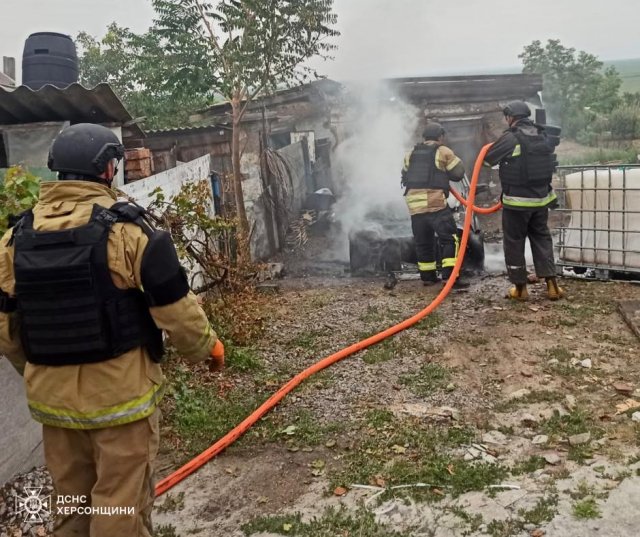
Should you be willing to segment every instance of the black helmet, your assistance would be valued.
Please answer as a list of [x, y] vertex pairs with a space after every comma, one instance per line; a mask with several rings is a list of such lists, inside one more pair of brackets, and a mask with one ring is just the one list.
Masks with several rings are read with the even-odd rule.
[[441, 136], [445, 134], [445, 131], [441, 124], [436, 122], [429, 122], [426, 126], [424, 130], [422, 135], [424, 140], [438, 140]]
[[65, 173], [94, 178], [104, 173], [110, 160], [115, 159], [120, 160], [124, 155], [124, 147], [116, 135], [109, 129], [100, 125], [84, 123], [79, 123], [65, 128], [57, 135], [49, 151], [48, 166], [50, 170]]
[[508, 103], [503, 110], [504, 116], [510, 116], [516, 118], [523, 118], [531, 116], [531, 111], [527, 104], [522, 101], [513, 101]]

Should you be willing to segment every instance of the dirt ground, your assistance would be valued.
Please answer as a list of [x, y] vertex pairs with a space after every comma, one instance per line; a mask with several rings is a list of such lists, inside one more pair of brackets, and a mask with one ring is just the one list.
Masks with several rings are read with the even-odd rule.
[[[157, 536], [371, 536], [581, 536], [633, 537], [640, 522], [640, 428], [631, 416], [640, 397], [639, 342], [617, 311], [618, 300], [640, 300], [640, 285], [563, 279], [569, 299], [557, 302], [546, 301], [542, 284], [532, 285], [529, 303], [512, 303], [503, 298], [508, 285], [502, 274], [474, 278], [469, 292], [452, 294], [435, 314], [392, 339], [342, 361], [303, 384], [243, 439], [157, 501], [154, 519]], [[423, 287], [419, 281], [402, 281], [391, 291], [383, 289], [384, 279], [339, 277], [331, 276], [284, 277], [269, 288], [264, 334], [251, 350], [253, 359], [231, 363], [228, 371], [206, 378], [207, 397], [194, 386], [201, 369], [186, 380], [175, 373], [167, 400], [160, 473], [164, 476], [236, 423], [291, 376], [330, 353], [412, 315], [430, 303], [441, 287]], [[11, 531], [0, 501], [1, 535], [22, 535], [14, 525]], [[25, 527], [24, 535], [47, 535]]]
[[[616, 405], [640, 395], [639, 343], [615, 309], [618, 300], [640, 299], [639, 285], [563, 280], [570, 299], [552, 304], [544, 298], [541, 285], [534, 286], [531, 301], [525, 304], [510, 303], [502, 297], [508, 283], [501, 275], [476, 280], [468, 293], [453, 294], [432, 319], [395, 337], [391, 342], [344, 360], [290, 396], [269, 419], [275, 420], [276, 435], [263, 443], [243, 441], [170, 492], [166, 507], [160, 498], [155, 523], [178, 534], [233, 535], [591, 535], [634, 536], [640, 517], [635, 508], [621, 514], [614, 506], [640, 498], [640, 480], [636, 477], [640, 435], [628, 411], [617, 414]], [[417, 312], [433, 299], [438, 289], [424, 288], [416, 281], [401, 282], [392, 292], [384, 290], [380, 279], [312, 278], [283, 280], [273, 301], [266, 333], [258, 348], [270, 369], [297, 372], [327, 354]], [[458, 445], [441, 446], [452, 453], [447, 473], [429, 487], [391, 490], [370, 502], [364, 501], [382, 489], [358, 488], [416, 485], [404, 477], [420, 476], [420, 449], [411, 437], [403, 444], [387, 445], [394, 432], [408, 425], [426, 430], [466, 429], [471, 435]], [[446, 479], [466, 464], [505, 469], [496, 479], [470, 474], [465, 484]], [[376, 424], [376, 415], [382, 413], [388, 424]], [[309, 427], [321, 431], [311, 440]], [[405, 462], [415, 470], [398, 471]], [[368, 475], [369, 454], [375, 460]], [[358, 476], [361, 482], [346, 480]]]

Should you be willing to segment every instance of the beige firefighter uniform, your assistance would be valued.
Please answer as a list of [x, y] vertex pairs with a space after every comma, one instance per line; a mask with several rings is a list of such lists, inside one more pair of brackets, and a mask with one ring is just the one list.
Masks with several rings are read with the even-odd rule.
[[[157, 407], [163, 393], [164, 378], [160, 365], [152, 361], [144, 348], [137, 348], [111, 360], [78, 365], [48, 366], [31, 364], [26, 361], [20, 341], [18, 320], [15, 314], [0, 313], [0, 350], [24, 376], [29, 407], [34, 419], [42, 423], [46, 462], [52, 475], [57, 495], [86, 497], [86, 504], [93, 509], [59, 516], [56, 522], [55, 536], [151, 536], [150, 513], [154, 497], [152, 465], [157, 453], [159, 438]], [[109, 208], [117, 201], [114, 192], [101, 184], [84, 181], [59, 181], [42, 184], [40, 198], [33, 210], [35, 230], [57, 230], [77, 227], [89, 221], [94, 204]], [[172, 304], [149, 309], [157, 326], [166, 332], [171, 342], [186, 359], [194, 362], [203, 361], [209, 356], [217, 338], [195, 296], [191, 293]], [[148, 238], [136, 224], [116, 223], [108, 240], [108, 264], [114, 284], [120, 288], [141, 288], [141, 262]], [[13, 249], [9, 244], [10, 230], [0, 241], [0, 290], [14, 297]], [[105, 513], [109, 507], [133, 508], [134, 514], [99, 514], [101, 507]]]
[[[418, 188], [409, 188], [406, 193], [405, 200], [409, 209], [410, 215], [420, 214], [430, 212], [437, 212], [447, 207], [447, 199], [442, 189]], [[434, 141], [429, 140], [424, 142], [427, 145], [438, 145], [435, 157], [435, 165], [438, 170], [449, 173], [453, 181], [460, 181], [464, 176], [464, 167], [460, 158], [449, 148]], [[412, 151], [405, 154], [403, 171], [407, 172], [409, 168], [410, 159]]]

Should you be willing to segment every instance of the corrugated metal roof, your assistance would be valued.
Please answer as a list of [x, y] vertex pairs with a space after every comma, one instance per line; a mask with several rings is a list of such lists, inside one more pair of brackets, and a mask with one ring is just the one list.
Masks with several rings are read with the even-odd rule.
[[147, 136], [163, 136], [180, 135], [195, 134], [212, 131], [230, 131], [231, 129], [230, 124], [212, 124], [214, 125], [191, 126], [171, 128], [154, 129], [145, 131]]
[[[0, 89], [0, 125], [11, 125], [36, 122], [59, 121], [125, 124], [133, 119], [130, 114], [108, 84], [102, 83], [91, 89], [86, 88], [79, 84], [75, 83], [63, 89], [47, 85], [35, 91], [26, 86], [21, 86], [15, 89], [7, 88]], [[131, 126], [142, 135], [142, 131], [135, 126]]]

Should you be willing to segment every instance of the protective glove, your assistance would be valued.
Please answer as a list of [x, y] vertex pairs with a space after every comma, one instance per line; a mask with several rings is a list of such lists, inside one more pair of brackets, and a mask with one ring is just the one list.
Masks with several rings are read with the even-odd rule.
[[211, 351], [211, 360], [209, 364], [209, 371], [219, 371], [224, 368], [225, 358], [225, 354], [224, 345], [219, 338]]

